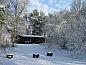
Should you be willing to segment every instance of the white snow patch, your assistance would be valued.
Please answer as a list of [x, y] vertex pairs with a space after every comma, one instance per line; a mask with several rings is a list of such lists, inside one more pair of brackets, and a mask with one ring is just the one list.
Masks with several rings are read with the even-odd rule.
[[[15, 48], [13, 49], [8, 49], [8, 54], [9, 52], [13, 54], [15, 56], [11, 59], [8, 59], [3, 56], [2, 55], [1, 53], [0, 58], [0, 65], [86, 65], [86, 62], [82, 61], [79, 59], [75, 59], [71, 58], [67, 52], [62, 50], [59, 50], [55, 48], [51, 49], [47, 49], [46, 47], [48, 46], [37, 44], [24, 44], [26, 45], [22, 44], [17, 44]], [[39, 53], [39, 58], [32, 58], [33, 53]], [[53, 52], [54, 55], [50, 57], [47, 56], [47, 52]]]

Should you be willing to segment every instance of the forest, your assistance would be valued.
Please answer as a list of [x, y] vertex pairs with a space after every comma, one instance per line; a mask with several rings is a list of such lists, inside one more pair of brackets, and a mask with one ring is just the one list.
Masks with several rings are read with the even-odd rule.
[[0, 46], [1, 50], [3, 48], [12, 47], [10, 46], [15, 46], [16, 35], [21, 34], [25, 34], [29, 35], [27, 34], [34, 35], [44, 35], [46, 39], [46, 43], [48, 43], [50, 48], [51, 47], [54, 45], [58, 47], [59, 48], [64, 49], [68, 51], [74, 51], [76, 53], [82, 53], [86, 54], [86, 1], [84, 0], [73, 0], [73, 1], [69, 10], [65, 8], [64, 10], [56, 11], [52, 12], [54, 13], [48, 12], [47, 16], [45, 12], [41, 10], [35, 9], [33, 11], [29, 12], [28, 9], [31, 7], [27, 5], [30, 3], [30, 0], [0, 0]]

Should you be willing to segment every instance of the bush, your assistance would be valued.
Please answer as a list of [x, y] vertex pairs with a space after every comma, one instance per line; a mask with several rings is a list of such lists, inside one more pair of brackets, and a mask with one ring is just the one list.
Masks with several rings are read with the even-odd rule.
[[10, 44], [1, 44], [1, 48], [5, 48], [3, 49], [10, 47]]

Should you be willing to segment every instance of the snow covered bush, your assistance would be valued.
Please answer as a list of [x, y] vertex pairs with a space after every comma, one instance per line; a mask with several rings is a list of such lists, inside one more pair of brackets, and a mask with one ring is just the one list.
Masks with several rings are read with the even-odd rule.
[[49, 38], [48, 41], [52, 42], [53, 45], [57, 44], [58, 45], [61, 47], [59, 48], [66, 49], [69, 51], [75, 51], [76, 54], [77, 52], [80, 53], [86, 53], [86, 13], [85, 15], [86, 9], [85, 8], [86, 4], [84, 2], [84, 6], [82, 6], [80, 5], [83, 3], [79, 4], [79, 3], [77, 4], [81, 6], [78, 6], [73, 5], [76, 7], [75, 10], [73, 7], [71, 11], [69, 11], [65, 10], [60, 12], [56, 12], [52, 14], [49, 14], [49, 16], [47, 16], [47, 20], [46, 27], [47, 28], [46, 32], [47, 32], [49, 37], [47, 38]]

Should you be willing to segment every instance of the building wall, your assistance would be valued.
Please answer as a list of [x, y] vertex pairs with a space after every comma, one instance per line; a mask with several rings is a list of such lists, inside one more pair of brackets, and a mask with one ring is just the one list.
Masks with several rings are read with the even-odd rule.
[[45, 43], [45, 38], [35, 37], [23, 37], [19, 36], [21, 37], [16, 41], [16, 43], [23, 44], [36, 44]]

